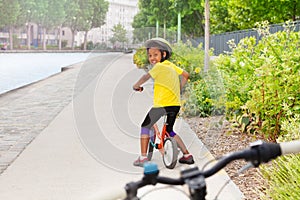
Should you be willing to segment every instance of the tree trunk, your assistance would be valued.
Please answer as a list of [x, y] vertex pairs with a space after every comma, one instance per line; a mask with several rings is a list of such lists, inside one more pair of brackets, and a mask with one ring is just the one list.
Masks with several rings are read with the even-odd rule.
[[178, 19], [177, 20], [178, 24], [177, 31], [177, 42], [178, 44], [181, 40], [181, 14], [179, 11], [178, 15]]
[[88, 31], [85, 31], [84, 40], [84, 50], [87, 50], [87, 39]]
[[28, 21], [27, 28], [27, 49], [30, 50], [31, 48], [31, 43], [30, 45], [31, 41], [30, 40], [31, 36], [30, 31], [31, 33], [31, 25]]
[[164, 19], [164, 31], [163, 29], [164, 33], [163, 32], [164, 35], [164, 39], [166, 39], [166, 19]]
[[42, 28], [43, 32], [43, 50], [46, 50], [46, 28]]
[[209, 31], [209, 21], [210, 11], [209, 0], [205, 0], [205, 55], [204, 68], [204, 72], [207, 72], [209, 68], [209, 59], [210, 61], [209, 54], [209, 36], [210, 38]]
[[156, 24], [156, 37], [159, 37], [159, 21], [157, 19]]
[[13, 28], [14, 27], [10, 26], [9, 31], [9, 39], [10, 37], [9, 48], [11, 50], [13, 50]]
[[72, 42], [71, 46], [72, 50], [74, 50], [74, 46], [75, 36], [75, 30], [72, 29]]
[[60, 24], [59, 29], [59, 40], [58, 47], [60, 51], [62, 48], [62, 38], [61, 40], [62, 36], [62, 27]]

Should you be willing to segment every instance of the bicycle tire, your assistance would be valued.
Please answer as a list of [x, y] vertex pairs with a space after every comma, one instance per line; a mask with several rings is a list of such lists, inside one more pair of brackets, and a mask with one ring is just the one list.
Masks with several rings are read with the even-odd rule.
[[153, 154], [153, 145], [149, 142], [147, 155], [148, 161], [151, 161]]
[[173, 138], [168, 137], [168, 138], [165, 139], [164, 144], [164, 149], [163, 162], [167, 169], [172, 169], [176, 166], [178, 155], [178, 149], [176, 140]]
[[[151, 161], [153, 155], [154, 147], [153, 145], [155, 143], [155, 139], [156, 137], [154, 133], [154, 136], [150, 137], [149, 143], [148, 146], [147, 157], [148, 161]], [[151, 144], [151, 140], [152, 142], [153, 144]]]

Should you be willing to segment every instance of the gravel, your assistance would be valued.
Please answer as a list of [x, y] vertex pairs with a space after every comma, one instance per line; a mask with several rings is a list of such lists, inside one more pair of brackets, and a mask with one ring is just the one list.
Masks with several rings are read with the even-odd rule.
[[[210, 151], [212, 155], [216, 158], [231, 152], [243, 149], [249, 147], [249, 144], [259, 139], [257, 136], [245, 134], [240, 132], [236, 129], [232, 128], [229, 122], [225, 120], [221, 115], [216, 117], [200, 118], [196, 117], [190, 118], [185, 118], [185, 121], [189, 124], [191, 128], [198, 136]], [[226, 166], [225, 170], [244, 195], [246, 200], [261, 200], [260, 196], [265, 190], [267, 186], [260, 173], [259, 168], [253, 168], [249, 169], [241, 174], [236, 176], [237, 171], [247, 163], [242, 160], [238, 160], [240, 161], [235, 161]]]

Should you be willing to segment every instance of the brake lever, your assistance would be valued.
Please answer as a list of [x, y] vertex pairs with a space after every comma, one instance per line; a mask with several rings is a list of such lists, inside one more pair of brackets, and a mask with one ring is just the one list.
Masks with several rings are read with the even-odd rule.
[[238, 170], [237, 174], [239, 174], [237, 175], [241, 174], [251, 168], [254, 168], [255, 166], [252, 162], [248, 162], [248, 163]]

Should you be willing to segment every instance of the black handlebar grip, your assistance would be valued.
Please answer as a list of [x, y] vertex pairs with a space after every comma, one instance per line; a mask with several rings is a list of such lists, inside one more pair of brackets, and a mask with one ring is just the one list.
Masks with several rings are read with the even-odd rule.
[[251, 148], [257, 150], [257, 158], [253, 159], [252, 162], [254, 161], [254, 163], [253, 163], [256, 167], [262, 163], [266, 163], [273, 159], [274, 159], [282, 154], [280, 146], [278, 143], [267, 143], [260, 141], [256, 141], [258, 142], [252, 143]]

